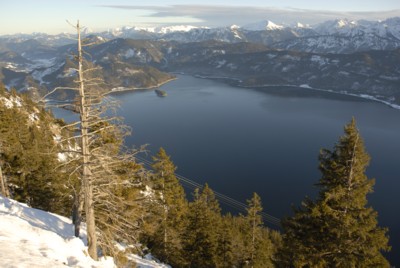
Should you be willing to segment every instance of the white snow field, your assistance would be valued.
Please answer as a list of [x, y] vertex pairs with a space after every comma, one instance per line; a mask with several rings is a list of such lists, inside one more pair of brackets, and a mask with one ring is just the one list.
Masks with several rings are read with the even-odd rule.
[[[61, 216], [36, 209], [31, 208], [24, 204], [5, 198], [0, 195], [0, 267], [5, 268], [31, 268], [38, 267], [55, 268], [59, 267], [94, 268], [102, 268], [115, 267], [112, 257], [102, 258], [98, 261], [93, 261], [87, 254], [87, 247], [82, 239], [74, 237], [73, 230], [73, 226], [70, 219]], [[159, 264], [152, 260], [143, 259], [135, 255], [130, 257], [136, 261], [138, 268], [157, 268], [170, 267], [163, 264]]]

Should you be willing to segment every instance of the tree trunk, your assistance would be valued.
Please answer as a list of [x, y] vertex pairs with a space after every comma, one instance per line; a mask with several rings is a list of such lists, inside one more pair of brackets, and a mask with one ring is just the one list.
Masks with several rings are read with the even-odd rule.
[[163, 206], [164, 218], [163, 216], [164, 224], [163, 228], [164, 236], [163, 240], [164, 254], [166, 258], [167, 256], [167, 238], [168, 240], [167, 231], [167, 204], [165, 198], [166, 198], [165, 193], [165, 180], [163, 175], [164, 173], [162, 170], [161, 174], [162, 178], [162, 184], [163, 202]]
[[255, 240], [256, 224], [256, 215], [257, 217], [256, 213], [254, 213], [252, 223], [252, 236], [251, 253], [251, 268], [253, 268], [254, 263], [255, 247]]
[[82, 215], [84, 203], [84, 199], [82, 195], [82, 191], [78, 192], [80, 193], [75, 193], [74, 198], [73, 209], [72, 214], [72, 218], [74, 226], [74, 231], [75, 237], [79, 237], [80, 233], [80, 225], [82, 221]]
[[86, 219], [87, 230], [88, 250], [90, 257], [95, 260], [98, 260], [97, 251], [97, 241], [93, 201], [93, 188], [91, 178], [91, 172], [89, 166], [90, 155], [88, 133], [88, 121], [89, 111], [86, 102], [83, 71], [83, 60], [79, 20], [77, 24], [78, 40], [78, 63], [79, 85], [80, 109], [81, 131], [81, 146], [83, 171], [82, 174], [82, 184], [84, 196], [84, 204]]
[[3, 176], [1, 165], [0, 166], [0, 180], [1, 188], [1, 192], [3, 196], [8, 198], [9, 196], [8, 188], [7, 185], [6, 181], [5, 176]]

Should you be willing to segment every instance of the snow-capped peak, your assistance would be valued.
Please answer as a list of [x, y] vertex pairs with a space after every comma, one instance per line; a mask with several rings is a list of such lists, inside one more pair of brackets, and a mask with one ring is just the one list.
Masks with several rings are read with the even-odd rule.
[[279, 30], [285, 28], [281, 25], [278, 25], [274, 23], [273, 22], [268, 20], [265, 27], [266, 30]]
[[338, 28], [342, 28], [346, 26], [348, 24], [347, 21], [343, 20], [338, 20], [336, 23], [336, 24]]
[[240, 28], [240, 26], [236, 25], [231, 25], [230, 28], [231, 30], [235, 30]]
[[351, 27], [356, 25], [358, 24], [354, 21], [350, 21], [346, 19], [339, 19], [341, 20], [336, 20], [335, 23], [336, 23], [335, 27], [338, 28]]
[[305, 28], [307, 27], [303, 24], [299, 22], [298, 21], [295, 27], [298, 28]]
[[263, 21], [255, 23], [245, 25], [241, 28], [243, 28], [247, 30], [253, 31], [272, 30], [279, 30], [284, 28], [284, 26], [280, 25], [278, 25], [269, 20], [265, 20], [267, 21]]
[[289, 28], [294, 29], [312, 29], [312, 28], [309, 24], [305, 24], [300, 22], [294, 22], [296, 23], [292, 23], [286, 26]]
[[323, 34], [335, 34], [339, 33], [343, 35], [350, 35], [355, 30], [357, 30], [358, 25], [357, 21], [354, 21], [346, 19], [338, 19], [334, 20], [328, 21], [316, 25], [315, 29], [318, 33]]
[[200, 27], [189, 25], [178, 25], [174, 26], [170, 26], [160, 27], [155, 29], [155, 32], [163, 34], [174, 32], [188, 32], [194, 29], [198, 28]]
[[85, 35], [89, 35], [90, 34], [95, 32], [90, 28], [89, 27], [85, 27], [82, 31], [81, 34]]

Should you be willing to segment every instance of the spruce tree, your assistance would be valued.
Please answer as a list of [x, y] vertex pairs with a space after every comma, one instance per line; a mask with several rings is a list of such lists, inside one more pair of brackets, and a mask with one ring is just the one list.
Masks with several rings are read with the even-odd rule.
[[389, 264], [380, 251], [389, 251], [387, 229], [378, 227], [377, 218], [377, 212], [367, 204], [367, 195], [373, 191], [374, 180], [367, 178], [365, 172], [370, 160], [369, 156], [365, 150], [363, 141], [356, 126], [354, 117], [351, 122], [345, 126], [343, 135], [332, 151], [325, 149], [321, 150], [319, 158], [320, 162], [319, 166], [322, 176], [317, 186], [320, 191], [317, 200], [306, 199], [303, 203], [301, 208], [296, 210], [294, 216], [283, 221], [284, 233], [284, 245], [280, 252], [280, 256], [284, 266], [305, 267], [389, 267]]
[[153, 184], [152, 188], [158, 192], [157, 199], [157, 203], [153, 207], [158, 215], [156, 217], [159, 223], [151, 239], [151, 248], [153, 253], [161, 260], [174, 266], [178, 266], [183, 263], [182, 254], [181, 237], [182, 231], [185, 227], [185, 219], [188, 208], [188, 206], [184, 191], [175, 174], [176, 167], [164, 149], [161, 147], [159, 151], [153, 159], [154, 162], [152, 166], [154, 171], [153, 178]]
[[256, 257], [256, 245], [258, 241], [263, 223], [261, 214], [262, 210], [261, 200], [259, 196], [254, 192], [252, 199], [247, 201], [248, 205], [247, 212], [247, 216], [246, 218], [248, 222], [249, 226], [249, 233], [248, 246], [249, 258], [250, 266], [253, 268]]
[[234, 228], [233, 218], [231, 214], [228, 214], [223, 216], [221, 220], [221, 224], [217, 231], [217, 245], [216, 254], [217, 260], [216, 258], [217, 267], [226, 268], [235, 267], [234, 252], [238, 250], [238, 248], [234, 247], [234, 235], [238, 230]]
[[217, 267], [217, 257], [218, 237], [217, 232], [221, 224], [221, 219], [219, 203], [218, 203], [212, 190], [206, 184], [200, 193], [198, 189], [195, 190], [194, 197], [194, 201], [189, 205], [188, 224], [183, 235], [183, 247], [185, 254], [187, 265], [186, 267]]
[[272, 266], [272, 262], [273, 246], [271, 241], [269, 237], [269, 232], [263, 225], [263, 221], [261, 213], [263, 209], [262, 206], [261, 199], [257, 193], [253, 193], [253, 197], [249, 200], [247, 200], [248, 207], [247, 210], [247, 214], [245, 217], [246, 226], [244, 230], [245, 230], [245, 260], [246, 266], [251, 267], [265, 267]]

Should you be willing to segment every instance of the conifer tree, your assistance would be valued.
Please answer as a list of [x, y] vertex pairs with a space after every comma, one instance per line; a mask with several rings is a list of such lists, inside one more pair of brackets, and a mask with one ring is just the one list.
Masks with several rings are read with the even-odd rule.
[[248, 205], [247, 212], [247, 216], [246, 218], [249, 224], [249, 246], [248, 244], [250, 266], [253, 267], [256, 256], [256, 247], [257, 239], [259, 239], [260, 233], [263, 223], [261, 214], [262, 210], [261, 200], [259, 196], [254, 192], [252, 199], [247, 201]]
[[153, 253], [161, 260], [172, 265], [177, 266], [181, 265], [183, 261], [182, 256], [181, 237], [182, 231], [185, 226], [185, 219], [188, 208], [188, 206], [183, 187], [180, 184], [175, 174], [176, 167], [162, 147], [153, 159], [154, 162], [152, 166], [154, 171], [152, 188], [157, 191], [157, 203], [153, 207], [157, 216], [159, 224], [151, 238], [151, 248]]
[[356, 126], [354, 117], [351, 122], [345, 126], [343, 135], [332, 151], [325, 149], [321, 151], [319, 158], [320, 162], [319, 166], [322, 176], [318, 184], [320, 191], [316, 202], [306, 198], [301, 208], [295, 211], [295, 215], [283, 221], [284, 232], [284, 245], [280, 251], [280, 259], [285, 267], [291, 266], [298, 267], [389, 267], [389, 264], [380, 251], [389, 251], [388, 239], [386, 235], [387, 229], [378, 227], [377, 218], [377, 212], [367, 204], [367, 194], [372, 192], [375, 181], [367, 178], [365, 172], [370, 160], [369, 156], [365, 150], [363, 141]]
[[244, 229], [245, 235], [244, 239], [245, 245], [245, 256], [246, 266], [251, 267], [261, 267], [272, 266], [272, 262], [273, 246], [271, 241], [269, 237], [269, 232], [263, 225], [263, 221], [261, 213], [263, 209], [262, 206], [261, 199], [257, 193], [253, 193], [253, 197], [249, 200], [247, 200], [248, 206], [247, 210], [247, 214], [245, 218], [246, 225]]
[[235, 262], [234, 253], [239, 250], [234, 244], [234, 238], [235, 234], [239, 231], [235, 228], [233, 218], [231, 214], [228, 214], [223, 216], [221, 220], [221, 224], [217, 231], [217, 240], [216, 259], [217, 267], [226, 268], [235, 267]]
[[217, 231], [219, 228], [221, 221], [219, 202], [217, 201], [213, 192], [206, 184], [201, 193], [197, 188], [194, 193], [194, 201], [190, 203], [188, 217], [188, 224], [183, 235], [183, 246], [186, 256], [187, 267], [216, 267], [217, 258], [216, 255], [218, 242]]

